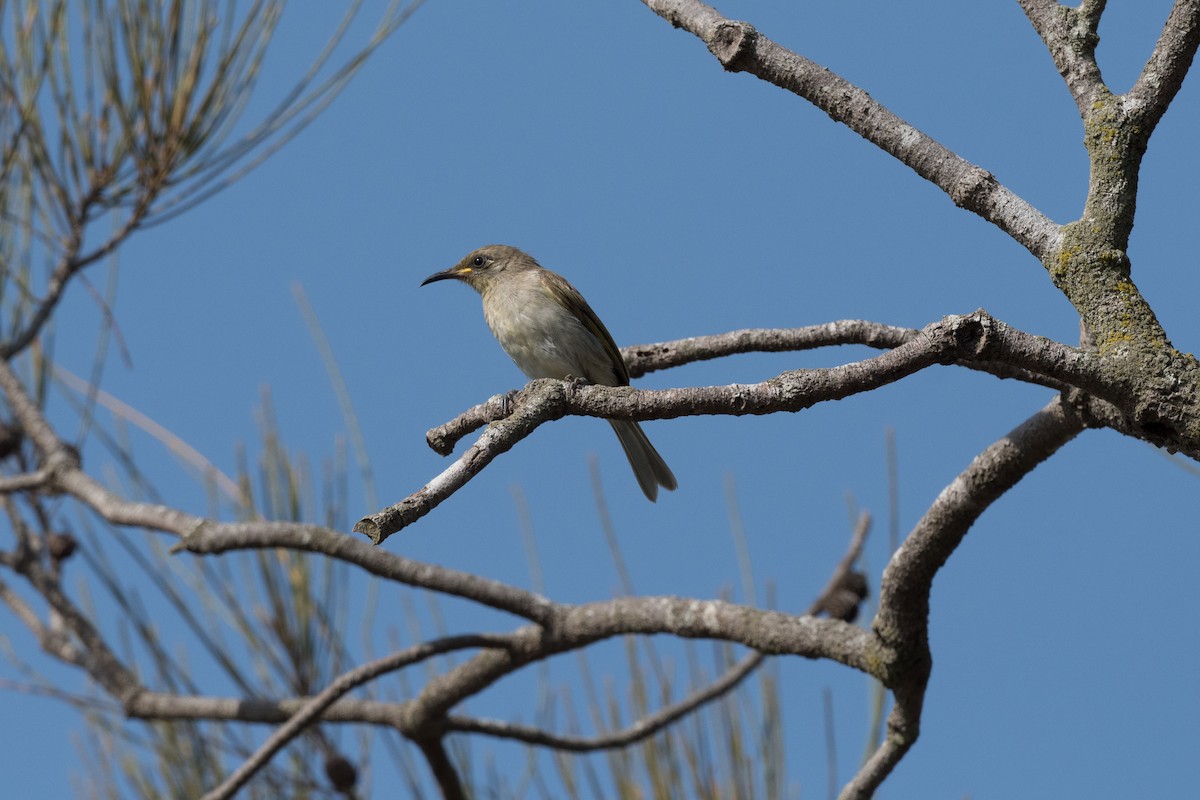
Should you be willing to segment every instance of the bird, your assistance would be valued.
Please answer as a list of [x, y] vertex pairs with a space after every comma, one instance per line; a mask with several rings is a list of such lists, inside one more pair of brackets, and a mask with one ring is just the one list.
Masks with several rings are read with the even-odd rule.
[[[430, 275], [420, 285], [451, 279], [465, 283], [480, 293], [486, 322], [496, 339], [521, 371], [529, 378], [580, 378], [600, 386], [627, 386], [630, 382], [628, 369], [611, 335], [581, 294], [562, 276], [541, 266], [533, 257], [512, 245], [489, 245], [470, 252], [453, 267]], [[608, 420], [617, 436], [645, 496], [654, 503], [660, 487], [671, 490], [677, 489], [677, 479], [635, 420]]]

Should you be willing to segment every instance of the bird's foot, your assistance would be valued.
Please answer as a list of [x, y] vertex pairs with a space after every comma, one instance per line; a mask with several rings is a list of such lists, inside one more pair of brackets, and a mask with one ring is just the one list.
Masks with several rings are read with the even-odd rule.
[[505, 418], [509, 417], [515, 409], [515, 403], [519, 390], [513, 389], [500, 396], [500, 402], [502, 417]]
[[577, 390], [582, 387], [590, 385], [590, 381], [584, 378], [568, 375], [563, 379], [566, 384], [566, 392], [569, 398], [573, 398]]

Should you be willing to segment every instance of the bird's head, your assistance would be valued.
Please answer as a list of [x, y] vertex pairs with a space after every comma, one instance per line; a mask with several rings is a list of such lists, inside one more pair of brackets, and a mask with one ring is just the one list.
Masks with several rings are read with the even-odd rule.
[[471, 252], [453, 267], [429, 276], [421, 284], [422, 286], [439, 280], [454, 279], [463, 281], [482, 293], [489, 284], [503, 274], [514, 272], [540, 269], [540, 265], [528, 254], [514, 247], [503, 245], [487, 245]]

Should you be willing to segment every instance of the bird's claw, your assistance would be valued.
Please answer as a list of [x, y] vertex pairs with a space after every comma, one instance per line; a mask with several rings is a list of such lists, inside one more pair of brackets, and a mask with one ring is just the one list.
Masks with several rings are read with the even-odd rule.
[[577, 390], [582, 387], [590, 385], [590, 382], [585, 378], [568, 375], [563, 378], [566, 385], [566, 392], [569, 398], [573, 398]]
[[515, 400], [519, 390], [513, 389], [500, 396], [501, 413], [505, 419], [512, 414], [515, 409]]

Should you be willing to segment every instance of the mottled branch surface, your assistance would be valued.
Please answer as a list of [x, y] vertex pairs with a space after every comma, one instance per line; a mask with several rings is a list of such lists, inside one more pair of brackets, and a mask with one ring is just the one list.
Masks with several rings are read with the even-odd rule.
[[[1132, 123], [1147, 127], [1147, 136], [1157, 125], [1181, 87], [1185, 76], [1190, 69], [1200, 42], [1200, 0], [1176, 0], [1151, 55], [1134, 85], [1126, 96]], [[1097, 4], [1084, 2], [1083, 9]]]
[[1101, 15], [1093, 10], [1076, 9], [1061, 5], [1055, 0], [1019, 0], [1021, 6], [1045, 44], [1060, 74], [1066, 83], [1082, 115], [1086, 115], [1094, 102], [1106, 91], [1095, 57], [1095, 50], [1099, 40], [1097, 29]]

